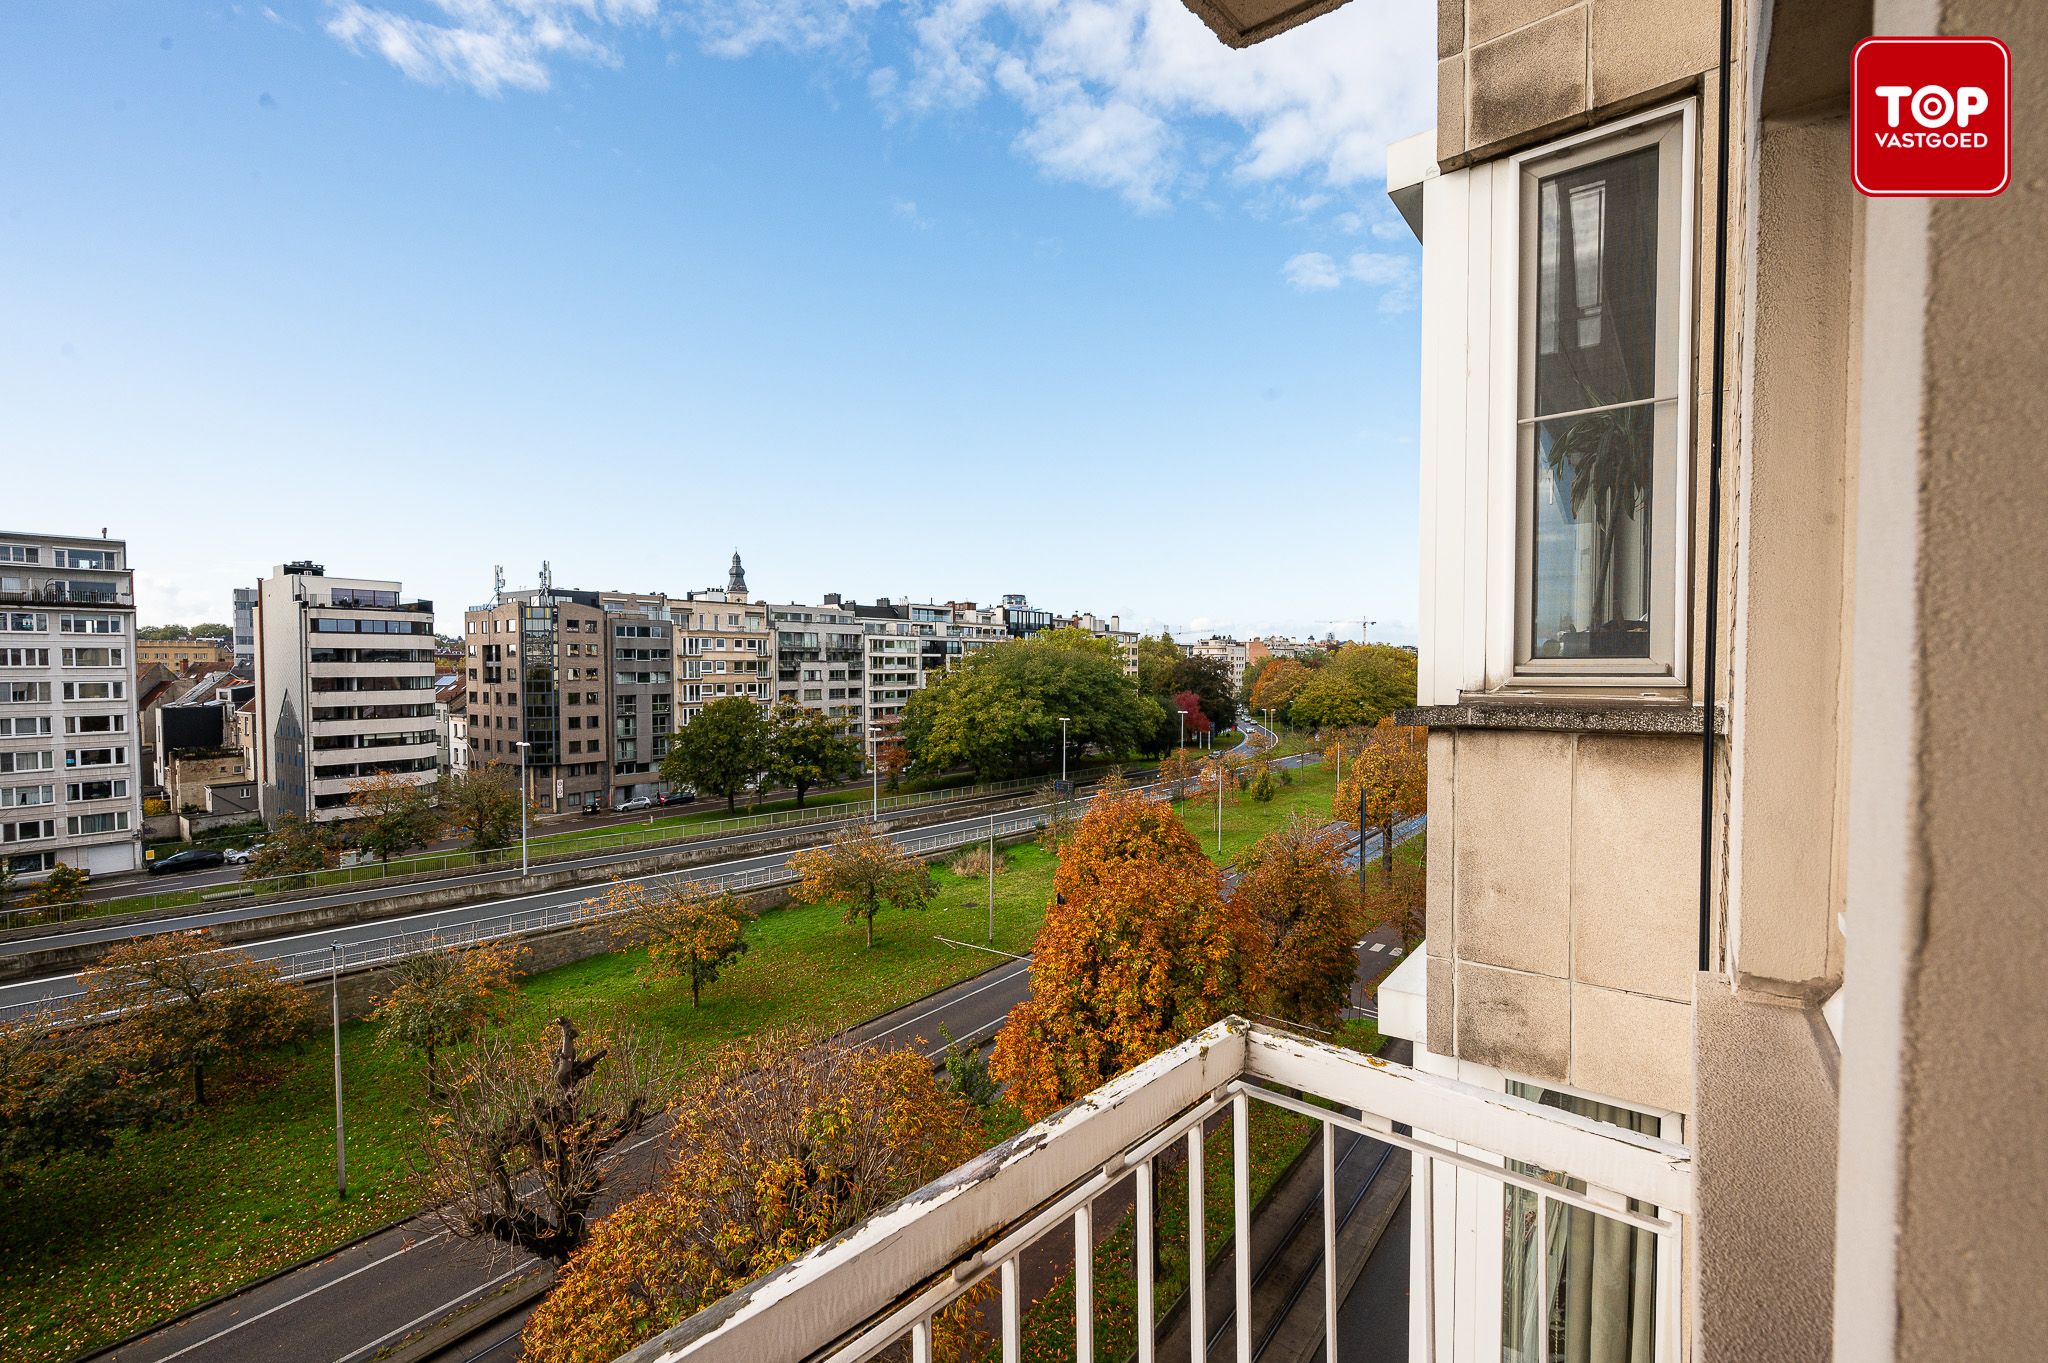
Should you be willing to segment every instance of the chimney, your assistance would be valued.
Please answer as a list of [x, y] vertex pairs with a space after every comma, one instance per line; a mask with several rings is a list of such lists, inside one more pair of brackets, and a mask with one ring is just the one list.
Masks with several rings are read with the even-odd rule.
[[823, 595], [823, 605], [831, 607], [842, 607], [842, 594], [834, 592]]

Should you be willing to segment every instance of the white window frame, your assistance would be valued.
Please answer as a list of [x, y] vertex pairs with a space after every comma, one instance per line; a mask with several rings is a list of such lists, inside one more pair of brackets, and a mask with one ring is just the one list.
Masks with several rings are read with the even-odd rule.
[[[1488, 420], [1489, 488], [1487, 676], [1492, 688], [1681, 687], [1687, 684], [1691, 579], [1692, 419], [1697, 150], [1696, 104], [1691, 100], [1651, 110], [1508, 157], [1496, 173], [1492, 248], [1495, 265]], [[1532, 660], [1528, 658], [1529, 468], [1525, 468], [1523, 430], [1531, 361], [1525, 340], [1533, 332], [1533, 279], [1525, 280], [1524, 260], [1534, 248], [1534, 227], [1528, 212], [1538, 178], [1660, 142], [1668, 153], [1660, 157], [1659, 242], [1669, 230], [1675, 241], [1670, 393], [1658, 392], [1674, 410], [1668, 486], [1653, 493], [1653, 601], [1651, 659]], [[1664, 189], [1675, 189], [1675, 205], [1663, 202]], [[1660, 294], [1669, 278], [1660, 271]]]

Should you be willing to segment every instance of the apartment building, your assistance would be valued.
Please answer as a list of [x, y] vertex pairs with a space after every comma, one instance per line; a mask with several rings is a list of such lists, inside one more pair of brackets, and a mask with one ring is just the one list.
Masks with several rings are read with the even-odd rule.
[[1231, 685], [1234, 691], [1241, 689], [1244, 674], [1249, 662], [1248, 644], [1228, 636], [1212, 635], [1182, 646], [1190, 657], [1206, 658], [1223, 664], [1229, 668]]
[[98, 875], [134, 871], [141, 863], [141, 771], [134, 685], [134, 582], [124, 541], [0, 531], [0, 857], [25, 883], [39, 879], [61, 863]]
[[838, 720], [848, 736], [864, 742], [866, 731], [866, 638], [862, 618], [844, 604], [841, 594], [827, 593], [821, 605], [769, 605], [768, 612], [775, 631], [776, 701], [790, 701]]
[[256, 760], [262, 813], [268, 822], [289, 814], [322, 821], [346, 817], [350, 793], [365, 779], [390, 773], [420, 784], [431, 784], [438, 768], [434, 704], [434, 626], [432, 602], [404, 600], [399, 581], [329, 576], [322, 564], [298, 561], [278, 566], [258, 584], [255, 620], [257, 725]]
[[1126, 676], [1135, 678], [1138, 671], [1138, 632], [1121, 630], [1120, 617], [1113, 615], [1106, 620], [1090, 612], [1081, 612], [1072, 616], [1056, 618], [1053, 627], [1079, 629], [1096, 637], [1109, 640], [1116, 645], [1121, 666]]
[[468, 757], [471, 767], [499, 763], [522, 767], [531, 802], [539, 811], [556, 812], [606, 804], [611, 786], [609, 620], [598, 593], [553, 587], [544, 572], [540, 588], [496, 592], [492, 602], [468, 609], [464, 616], [464, 670]]
[[936, 603], [906, 603], [879, 597], [873, 605], [850, 604], [847, 608], [861, 623], [866, 651], [867, 729], [876, 742], [894, 730], [911, 695], [979, 649], [1018, 638], [1006, 612], [984, 612], [970, 602]]
[[255, 615], [258, 592], [253, 588], [234, 588], [232, 596], [232, 667], [242, 675], [253, 677], [255, 668]]
[[734, 697], [750, 698], [765, 710], [772, 705], [775, 692], [775, 636], [767, 604], [751, 601], [740, 556], [734, 551], [726, 587], [691, 593], [671, 603], [674, 616], [678, 728], [687, 726], [706, 704]]
[[170, 639], [135, 640], [132, 650], [136, 666], [143, 667], [160, 664], [176, 672], [192, 674], [230, 668], [234, 665], [234, 650], [227, 644], [215, 639], [186, 637]]
[[610, 802], [657, 794], [667, 788], [659, 773], [677, 723], [677, 682], [683, 660], [677, 654], [673, 607], [667, 597], [608, 592], [598, 594], [605, 615], [610, 717]]
[[[2048, 342], [2037, 301], [2048, 267], [2042, 180], [2020, 176], [1995, 199], [1862, 198], [1850, 177], [1850, 50], [1868, 34], [1995, 34], [2012, 50], [2013, 127], [2048, 121], [2048, 81], [2024, 59], [2048, 46], [2048, 7], [1987, 0], [1445, 0], [1437, 6], [1437, 128], [1389, 151], [1389, 192], [1422, 241], [1420, 705], [1405, 719], [1429, 726], [1428, 935], [1379, 990], [1381, 1029], [1415, 1043], [1415, 1067], [1361, 1063], [1297, 1037], [1236, 1023], [1173, 1049], [1041, 1127], [668, 1334], [657, 1352], [676, 1360], [929, 1346], [932, 1313], [984, 1282], [1014, 1320], [1021, 1248], [1073, 1216], [1075, 1245], [1090, 1245], [1089, 1202], [1129, 1172], [1147, 1208], [1154, 1159], [1185, 1134], [1188, 1161], [1204, 1159], [1204, 1123], [1311, 1092], [1411, 1158], [1408, 1356], [1419, 1363], [1625, 1359], [1635, 1363], [1924, 1362], [2038, 1357], [2047, 1331], [2043, 1053], [2048, 1046], [2040, 784], [2048, 748], [2035, 697], [2048, 644], [2048, 482], [2036, 467]], [[1337, 7], [1186, 0], [1232, 46], [1258, 42]], [[1238, 1270], [1236, 1355], [1251, 1355], [1249, 1273]], [[1342, 1357], [1382, 1357], [1393, 1341], [1339, 1338]]]

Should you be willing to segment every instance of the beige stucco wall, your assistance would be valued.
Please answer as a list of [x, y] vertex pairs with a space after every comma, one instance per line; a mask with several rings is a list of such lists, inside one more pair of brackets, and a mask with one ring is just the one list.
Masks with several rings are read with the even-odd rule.
[[[2026, 130], [2048, 125], [2048, 8], [2028, 0], [1924, 0], [1878, 5], [1879, 32], [1995, 33], [2013, 49], [2015, 176], [1998, 199], [1871, 203], [1862, 516], [1858, 662], [1845, 1055], [1838, 1356], [1936, 1360], [2038, 1357], [2048, 1333], [2048, 1142], [2040, 1135], [2048, 1110], [2048, 1011], [2040, 1003], [2048, 962], [2048, 849], [2041, 794], [2048, 753], [2039, 687], [2047, 663], [2048, 485], [2038, 450], [2048, 419], [2048, 338], [2041, 301], [2048, 270], [2048, 181], [2028, 158]], [[1885, 621], [1894, 672], [1863, 676], [1865, 623]], [[1866, 535], [1884, 536], [1886, 569], [1879, 572]]]
[[1729, 837], [1729, 965], [1745, 987], [1818, 1002], [1840, 980], [1846, 757], [1845, 659], [1849, 636], [1846, 583], [1853, 569], [1853, 537], [1847, 529], [1855, 487], [1850, 459], [1852, 346], [1856, 336], [1860, 199], [1849, 189], [1847, 111], [1826, 109], [1764, 124], [1756, 162], [1756, 220], [1745, 346], [1739, 478], [1727, 539], [1736, 561], [1731, 773], [1734, 806]]
[[1660, 1108], [1690, 1109], [1691, 991], [1696, 951], [1698, 746], [1683, 737], [1461, 729], [1431, 735], [1430, 1048], [1439, 1053]]
[[1718, 50], [1718, 0], [1438, 0], [1438, 159], [1448, 168], [1497, 155], [1688, 86], [1716, 65]]

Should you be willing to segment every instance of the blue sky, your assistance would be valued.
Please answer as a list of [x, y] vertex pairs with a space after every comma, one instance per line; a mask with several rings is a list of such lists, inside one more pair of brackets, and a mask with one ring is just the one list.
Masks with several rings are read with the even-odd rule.
[[7, 470], [0, 524], [127, 537], [144, 621], [225, 617], [228, 590], [300, 556], [342, 573], [397, 577], [442, 608], [444, 629], [489, 593], [493, 563], [527, 584], [547, 558], [560, 585], [677, 591], [717, 584], [736, 545], [759, 595], [812, 601], [825, 592], [986, 600], [1007, 591], [1156, 628], [1315, 631], [1371, 614], [1377, 637], [1412, 638], [1416, 587], [1416, 247], [1384, 200], [1380, 149], [1430, 122], [1434, 9], [1424, 0], [1366, 0], [1250, 52], [1226, 51], [1174, 0], [362, 0], [274, 0], [270, 6], [99, 1], [5, 6], [0, 31], [0, 462]]

